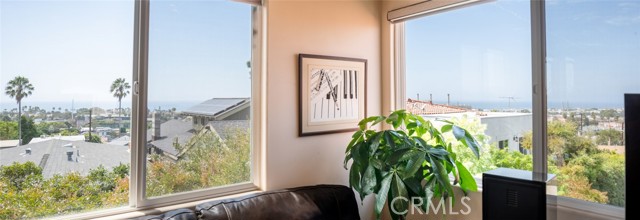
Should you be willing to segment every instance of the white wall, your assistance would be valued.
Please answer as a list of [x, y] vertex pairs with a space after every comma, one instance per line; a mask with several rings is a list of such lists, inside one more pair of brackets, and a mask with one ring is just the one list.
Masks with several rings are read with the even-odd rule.
[[[367, 115], [379, 115], [381, 103], [380, 74], [380, 2], [374, 1], [291, 1], [271, 0], [266, 3], [267, 11], [267, 134], [266, 157], [266, 190], [307, 185], [322, 184], [337, 184], [348, 185], [348, 171], [342, 167], [345, 149], [352, 133], [345, 133], [304, 137], [297, 137], [298, 121], [298, 104], [297, 97], [298, 85], [297, 54], [302, 53], [361, 58], [368, 59], [367, 88]], [[362, 219], [373, 219], [372, 197], [368, 197], [360, 211]]]

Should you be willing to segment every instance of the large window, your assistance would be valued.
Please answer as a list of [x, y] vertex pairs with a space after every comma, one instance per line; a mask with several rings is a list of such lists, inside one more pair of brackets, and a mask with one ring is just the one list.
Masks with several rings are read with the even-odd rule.
[[[254, 189], [258, 181], [257, 164], [260, 142], [257, 133], [260, 127], [260, 47], [261, 27], [259, 6], [229, 1], [137, 1], [108, 0], [104, 1], [0, 1], [0, 80], [3, 90], [0, 99], [0, 219], [14, 219], [62, 216], [66, 219], [95, 217], [174, 204]], [[74, 214], [94, 210], [101, 212]]]
[[640, 5], [624, 1], [589, 1], [583, 2], [559, 1], [546, 6], [547, 17], [547, 62], [548, 116], [547, 131], [549, 168], [558, 167], [558, 195], [594, 202], [624, 207], [625, 203], [624, 178], [625, 178], [624, 107], [623, 98], [625, 93], [640, 93], [640, 36]]
[[251, 5], [232, 2], [218, 1], [157, 1], [150, 4], [149, 39], [149, 69], [148, 116], [150, 124], [147, 134], [146, 197], [154, 197], [183, 192], [250, 181], [251, 123], [251, 61], [252, 38]]
[[[396, 31], [396, 108], [405, 108], [426, 118], [451, 118], [479, 135], [484, 142], [485, 154], [479, 160], [469, 159], [470, 166], [476, 174], [495, 167], [502, 167], [531, 170], [539, 174], [553, 174], [555, 178], [547, 192], [565, 207], [578, 207], [587, 211], [603, 211], [612, 216], [623, 217], [624, 197], [624, 93], [640, 93], [640, 40], [638, 36], [640, 11], [640, 5], [626, 1], [476, 1], [455, 0], [447, 2], [427, 2], [389, 12], [389, 18]], [[510, 134], [502, 137], [502, 132]]]
[[20, 219], [69, 214], [81, 211], [125, 206], [129, 204], [130, 151], [129, 138], [131, 117], [132, 47], [134, 7], [134, 1], [1, 1], [0, 6], [1, 59], [0, 80], [3, 90], [0, 99], [0, 188], [0, 219]]
[[531, 94], [531, 59], [529, 9], [529, 3], [522, 1], [497, 1], [489, 3], [473, 6], [411, 20], [404, 23], [406, 72], [405, 70], [406, 90], [405, 108], [414, 113], [435, 121], [444, 119], [456, 122], [480, 138], [483, 151], [478, 161], [469, 149], [461, 145], [455, 149], [461, 159], [473, 174], [481, 178], [481, 173], [500, 167], [506, 167], [531, 170], [533, 162], [530, 154], [520, 152], [520, 148], [531, 148], [523, 140], [532, 133]]

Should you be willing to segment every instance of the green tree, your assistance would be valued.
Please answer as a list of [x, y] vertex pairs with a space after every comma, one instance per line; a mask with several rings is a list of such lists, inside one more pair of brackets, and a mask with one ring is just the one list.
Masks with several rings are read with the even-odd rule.
[[99, 135], [95, 134], [91, 134], [87, 133], [85, 135], [85, 141], [87, 142], [98, 143], [102, 143], [102, 141]]
[[623, 133], [624, 132], [613, 129], [605, 129], [607, 130], [598, 131], [596, 134], [596, 143], [600, 145], [614, 145], [616, 146], [623, 145]]
[[[547, 143], [551, 159], [555, 161], [558, 166], [563, 166], [563, 165], [581, 152], [594, 153], [598, 152], [596, 145], [588, 138], [580, 136], [578, 136], [578, 132], [577, 125], [573, 122], [569, 121], [565, 122], [559, 121], [549, 121], [547, 125]], [[522, 144], [523, 148], [531, 150], [532, 148], [532, 133], [530, 132], [525, 134]]]
[[28, 161], [30, 162], [22, 163], [14, 162], [13, 164], [6, 166], [0, 166], [0, 180], [10, 184], [17, 189], [23, 189], [23, 184], [30, 176], [34, 176], [42, 175], [42, 168], [38, 167], [35, 163]]
[[131, 87], [128, 82], [126, 82], [124, 78], [117, 78], [112, 84], [110, 88], [110, 92], [114, 94], [112, 95], [117, 98], [119, 103], [119, 116], [121, 116], [122, 109], [121, 104], [122, 99], [127, 96], [130, 92], [129, 90]]
[[28, 78], [20, 76], [18, 76], [9, 81], [5, 89], [5, 94], [14, 99], [15, 99], [18, 105], [18, 119], [19, 123], [18, 125], [19, 129], [19, 133], [18, 137], [19, 141], [19, 145], [22, 145], [22, 135], [21, 130], [22, 132], [21, 126], [22, 127], [21, 121], [22, 109], [22, 100], [27, 97], [31, 95], [35, 87], [30, 83]]
[[0, 121], [0, 140], [6, 140], [17, 139], [18, 137], [18, 125], [16, 122], [6, 121]]
[[34, 123], [33, 119], [22, 116], [21, 119], [21, 125], [22, 123], [21, 131], [23, 138], [23, 143], [26, 144], [30, 143], [30, 142], [34, 137], [38, 137], [41, 135]]

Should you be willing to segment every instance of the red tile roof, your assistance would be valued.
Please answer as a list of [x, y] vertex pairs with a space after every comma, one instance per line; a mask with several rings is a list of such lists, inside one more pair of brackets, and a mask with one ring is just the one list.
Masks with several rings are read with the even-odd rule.
[[469, 110], [463, 108], [445, 105], [439, 104], [434, 104], [430, 101], [422, 101], [418, 100], [408, 99], [406, 106], [406, 110], [414, 114], [421, 115], [440, 114], [457, 113], [468, 112]]

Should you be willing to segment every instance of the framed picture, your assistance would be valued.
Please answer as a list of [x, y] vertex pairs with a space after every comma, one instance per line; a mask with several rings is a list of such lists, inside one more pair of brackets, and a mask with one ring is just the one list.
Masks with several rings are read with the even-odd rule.
[[316, 55], [304, 54], [299, 54], [299, 136], [305, 136], [353, 131], [357, 130], [357, 123], [366, 116], [366, 88], [367, 60], [363, 59]]

